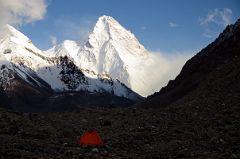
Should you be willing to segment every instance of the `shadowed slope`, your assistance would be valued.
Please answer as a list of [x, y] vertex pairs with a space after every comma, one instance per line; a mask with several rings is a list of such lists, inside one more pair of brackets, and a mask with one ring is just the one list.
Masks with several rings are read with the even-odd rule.
[[[191, 100], [197, 100], [199, 94], [205, 94], [207, 99], [207, 95], [213, 95], [228, 94], [228, 91], [238, 95], [240, 88], [239, 78], [240, 66], [240, 21], [238, 21], [233, 25], [231, 25], [226, 28], [214, 42], [209, 45], [195, 56], [188, 61], [184, 66], [180, 74], [176, 78], [175, 80], [169, 81], [168, 85], [160, 90], [160, 92], [154, 94], [148, 97], [147, 100], [140, 104], [140, 106], [160, 107], [164, 107], [181, 99], [186, 96], [189, 97], [187, 102]], [[211, 94], [207, 93], [211, 92]]]

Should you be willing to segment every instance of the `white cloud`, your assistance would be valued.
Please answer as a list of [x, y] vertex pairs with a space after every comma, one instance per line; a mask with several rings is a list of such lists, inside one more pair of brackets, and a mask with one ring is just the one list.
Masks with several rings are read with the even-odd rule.
[[47, 7], [44, 0], [20, 0], [22, 1], [16, 0], [0, 0], [0, 24], [6, 24], [8, 23], [12, 25], [20, 25], [23, 23], [30, 23], [43, 18], [46, 12], [46, 9]]
[[141, 94], [145, 96], [153, 94], [154, 92], [158, 92], [162, 87], [166, 86], [169, 81], [169, 80], [173, 80], [180, 72], [182, 68], [186, 61], [192, 57], [194, 55], [195, 51], [182, 52], [170, 53], [164, 53], [160, 51], [156, 51], [158, 52], [150, 52], [150, 56], [153, 58], [149, 58], [145, 63], [144, 68], [140, 69], [142, 67], [140, 66], [139, 65], [140, 73], [146, 77], [146, 79], [145, 88], [144, 86]]
[[142, 26], [141, 29], [142, 30], [146, 30], [148, 28], [146, 26]]
[[212, 10], [209, 10], [209, 11], [206, 17], [204, 18], [200, 18], [200, 25], [207, 25], [211, 23], [218, 24], [216, 25], [224, 26], [224, 27], [230, 24], [231, 24], [232, 20], [232, 10], [228, 8], [224, 8], [223, 10], [220, 10], [216, 8]]
[[31, 23], [38, 20], [41, 20], [44, 16], [45, 15], [47, 6], [44, 0], [0, 0], [0, 31], [0, 35], [4, 33], [1, 30], [2, 30], [6, 24], [17, 26], [21, 25], [25, 23]]
[[203, 34], [204, 37], [209, 38], [214, 38], [212, 37], [216, 36], [216, 34], [208, 28], [205, 28], [205, 30]]
[[53, 46], [57, 44], [57, 38], [54, 36], [52, 35], [48, 38], [50, 38], [51, 43]]
[[217, 36], [219, 34], [211, 27], [215, 26], [220, 27], [225, 27], [230, 24], [231, 24], [232, 20], [232, 10], [228, 8], [224, 8], [223, 10], [220, 10], [216, 8], [212, 10], [209, 10], [207, 15], [203, 18], [199, 18], [199, 22], [202, 27], [203, 27], [204, 31], [203, 36], [207, 37], [208, 38], [212, 38]]
[[173, 22], [169, 22], [168, 26], [169, 24], [169, 27], [174, 28], [179, 27], [179, 25], [178, 24]]

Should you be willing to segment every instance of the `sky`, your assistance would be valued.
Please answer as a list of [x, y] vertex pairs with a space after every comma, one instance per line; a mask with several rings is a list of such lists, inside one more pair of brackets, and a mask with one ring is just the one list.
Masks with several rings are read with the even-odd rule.
[[[114, 18], [127, 29], [131, 31], [146, 48], [151, 51], [159, 51], [169, 53], [197, 51], [204, 47], [215, 39], [218, 35], [227, 25], [235, 22], [240, 16], [240, 0], [203, 0], [199, 1], [185, 0], [123, 0], [119, 1], [107, 0], [38, 0], [32, 0], [32, 2], [37, 1], [34, 5], [35, 9], [28, 15], [20, 14], [17, 19], [22, 18], [21, 22], [9, 21], [9, 23], [15, 26], [32, 40], [36, 46], [43, 50], [49, 49], [53, 44], [60, 43], [66, 39], [84, 42], [99, 17], [103, 15], [108, 15]], [[18, 3], [21, 1], [27, 6], [28, 0], [9, 0]], [[28, 17], [36, 14], [40, 14], [30, 19], [29, 21]], [[0, 3], [9, 3], [4, 0], [0, 0]]]
[[148, 50], [153, 51], [159, 51], [172, 53], [179, 52], [185, 52], [199, 50], [214, 40], [225, 27], [228, 24], [234, 23], [240, 16], [240, 0], [203, 0], [199, 1], [185, 0], [125, 0], [118, 1], [108, 0], [47, 0], [45, 3], [47, 7], [44, 17], [40, 20], [34, 22], [21, 24], [20, 29], [23, 33], [30, 37], [39, 48], [45, 50], [51, 47], [52, 44], [59, 43], [66, 39], [84, 41], [99, 17], [103, 15], [108, 15], [114, 18], [127, 29], [131, 31]]

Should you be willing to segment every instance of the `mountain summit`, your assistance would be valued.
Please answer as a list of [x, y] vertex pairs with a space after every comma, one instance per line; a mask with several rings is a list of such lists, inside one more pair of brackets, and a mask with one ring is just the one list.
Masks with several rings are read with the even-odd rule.
[[57, 57], [65, 55], [69, 58], [73, 60], [77, 67], [81, 69], [87, 77], [95, 78], [99, 76], [106, 78], [110, 77], [113, 79], [119, 80], [131, 89], [136, 92], [143, 96], [147, 96], [157, 90], [150, 90], [151, 83], [148, 74], [152, 75], [157, 72], [146, 72], [145, 67], [155, 64], [155, 56], [147, 51], [144, 47], [131, 32], [127, 30], [122, 26], [113, 18], [109, 16], [101, 16], [98, 20], [88, 38], [87, 42], [83, 46], [77, 42], [68, 40], [46, 51], [46, 53], [51, 57]]
[[[88, 43], [93, 47], [105, 47], [103, 46], [107, 44], [105, 43], [110, 43], [118, 49], [123, 49], [124, 50], [119, 50], [126, 54], [131, 53], [132, 55], [143, 56], [147, 56], [148, 54], [147, 50], [141, 45], [137, 39], [131, 32], [127, 30], [122, 26], [113, 18], [109, 16], [103, 16], [98, 19], [98, 20], [92, 32], [89, 37]], [[118, 48], [118, 46], [121, 46], [121, 48]]]
[[[34, 98], [26, 100], [21, 91], [30, 94], [35, 94], [35, 98], [44, 94], [41, 98], [48, 98], [53, 95], [56, 99], [55, 93], [74, 92], [84, 92], [106, 94], [111, 96], [115, 96], [136, 102], [143, 98], [136, 93], [144, 94], [143, 90], [145, 89], [144, 77], [139, 70], [144, 67], [144, 63], [150, 59], [150, 55], [142, 45], [138, 41], [133, 34], [125, 29], [115, 20], [107, 15], [99, 18], [95, 26], [86, 43], [82, 45], [75, 41], [67, 40], [46, 51], [42, 51], [36, 47], [28, 37], [9, 25], [6, 26], [6, 34], [0, 40], [0, 69], [1, 73], [0, 82], [1, 87], [16, 104], [21, 103], [16, 101], [15, 96], [20, 97], [24, 100], [23, 104]], [[116, 103], [109, 98], [109, 103]], [[114, 97], [118, 102], [123, 100]]]

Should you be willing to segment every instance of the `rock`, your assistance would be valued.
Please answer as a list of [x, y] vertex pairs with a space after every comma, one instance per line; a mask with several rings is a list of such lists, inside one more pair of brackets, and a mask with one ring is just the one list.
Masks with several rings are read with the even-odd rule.
[[84, 123], [88, 123], [88, 121], [86, 119], [82, 119], [81, 122]]
[[101, 155], [105, 157], [109, 156], [108, 155], [108, 152], [105, 150], [101, 152]]
[[238, 156], [237, 155], [233, 153], [231, 156], [231, 158], [238, 158]]
[[92, 156], [94, 154], [90, 153], [85, 153], [85, 156], [88, 157]]
[[99, 149], [98, 148], [94, 148], [93, 147], [92, 152], [98, 153], [99, 151]]
[[72, 150], [69, 150], [65, 151], [65, 153], [66, 156], [70, 156], [74, 153], [73, 152]]
[[156, 129], [157, 127], [153, 125], [152, 124], [151, 129]]
[[175, 158], [186, 158], [188, 156], [184, 155], [186, 154], [180, 153], [178, 155], [177, 154]]
[[16, 125], [15, 125], [9, 128], [9, 134], [13, 135], [17, 134], [20, 130], [18, 126]]
[[136, 114], [136, 108], [133, 108], [132, 113], [135, 114]]
[[99, 117], [98, 120], [103, 120], [103, 117]]
[[107, 120], [106, 120], [100, 125], [105, 126], [111, 126], [111, 121]]
[[224, 140], [222, 138], [218, 140], [221, 141], [219, 142], [224, 143]]
[[137, 130], [137, 132], [144, 132], [145, 130], [145, 128], [141, 126], [139, 126]]

